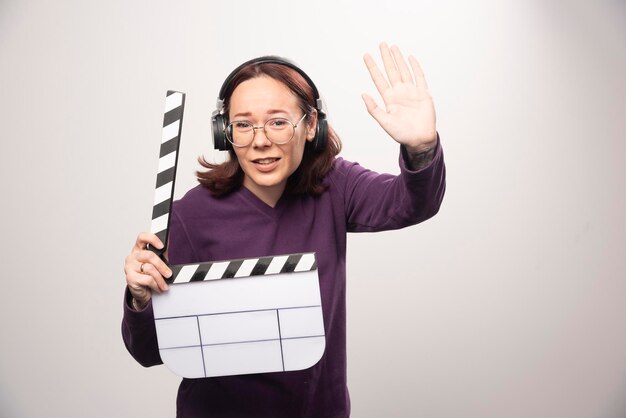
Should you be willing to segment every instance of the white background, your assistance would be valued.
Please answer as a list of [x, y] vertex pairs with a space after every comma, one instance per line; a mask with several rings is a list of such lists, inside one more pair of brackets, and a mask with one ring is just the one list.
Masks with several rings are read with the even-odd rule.
[[327, 101], [330, 121], [344, 140], [343, 157], [378, 171], [397, 172], [397, 147], [367, 114], [359, 94], [376, 93], [361, 59], [364, 52], [376, 54], [379, 41], [399, 44], [405, 53], [414, 53], [423, 65], [435, 101], [448, 170], [448, 192], [439, 215], [424, 224], [401, 231], [350, 236], [348, 257], [348, 331], [349, 379], [354, 417], [520, 417], [617, 418], [626, 416], [626, 258], [624, 242], [626, 231], [626, 5], [622, 0], [574, 1], [318, 1], [314, 2], [206, 1], [0, 1], [0, 136], [2, 289], [0, 293], [0, 414], [4, 417], [174, 417], [178, 378], [162, 366], [144, 370], [126, 353], [120, 334], [124, 282], [123, 262], [138, 232], [149, 228], [165, 91], [174, 88], [188, 93], [177, 196], [193, 185], [197, 156], [222, 159], [211, 147], [209, 120], [222, 79], [238, 64], [257, 55], [278, 54], [294, 59], [313, 79]]

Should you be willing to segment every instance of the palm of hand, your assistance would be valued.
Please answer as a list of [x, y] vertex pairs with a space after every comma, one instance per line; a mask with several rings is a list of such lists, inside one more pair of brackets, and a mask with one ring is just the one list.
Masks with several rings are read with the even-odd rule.
[[367, 54], [364, 59], [373, 80], [385, 104], [384, 110], [368, 95], [364, 94], [363, 98], [369, 112], [393, 139], [413, 150], [417, 150], [431, 148], [436, 138], [436, 119], [433, 101], [429, 93], [421, 68], [414, 57], [409, 57], [410, 66], [413, 71], [412, 75], [398, 48], [394, 47], [390, 50], [386, 44], [381, 44], [381, 53], [388, 78], [384, 77], [371, 57]]

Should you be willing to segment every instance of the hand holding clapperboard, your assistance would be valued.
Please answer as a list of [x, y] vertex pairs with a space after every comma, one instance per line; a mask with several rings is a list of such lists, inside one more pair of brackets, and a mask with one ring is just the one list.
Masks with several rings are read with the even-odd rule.
[[[311, 367], [320, 360], [325, 348], [325, 336], [316, 259], [314, 253], [283, 255], [269, 255], [260, 258], [204, 262], [199, 264], [169, 265], [173, 273], [167, 280], [169, 291], [152, 294], [152, 301], [160, 356], [166, 366], [180, 377], [191, 378], [299, 370]], [[148, 247], [168, 263], [163, 254], [166, 250], [185, 100], [185, 93], [167, 91], [151, 230], [166, 246], [162, 249]]]

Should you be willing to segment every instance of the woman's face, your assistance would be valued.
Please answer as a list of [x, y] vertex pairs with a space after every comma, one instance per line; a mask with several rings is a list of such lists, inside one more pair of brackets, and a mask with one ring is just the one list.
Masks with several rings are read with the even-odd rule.
[[[311, 141], [315, 134], [315, 124], [305, 118], [296, 128], [293, 138], [287, 144], [277, 145], [268, 140], [263, 129], [256, 129], [252, 143], [245, 147], [233, 147], [244, 174], [243, 185], [268, 205], [274, 207], [284, 190], [289, 176], [297, 169], [301, 162], [306, 140]], [[285, 118], [295, 124], [301, 119], [304, 113], [298, 105], [298, 99], [284, 84], [270, 77], [260, 76], [243, 82], [234, 89], [230, 101], [229, 120], [232, 122], [245, 120], [257, 127], [263, 126], [268, 119], [277, 118]]]

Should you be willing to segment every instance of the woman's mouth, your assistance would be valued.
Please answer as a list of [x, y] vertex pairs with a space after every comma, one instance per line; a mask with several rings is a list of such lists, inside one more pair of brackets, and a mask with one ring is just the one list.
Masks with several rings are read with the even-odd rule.
[[262, 159], [258, 159], [252, 160], [253, 165], [260, 171], [263, 172], [267, 172], [271, 171], [276, 168], [280, 159], [281, 158], [260, 158]]
[[276, 161], [278, 161], [278, 158], [266, 158], [262, 159], [257, 159], [252, 161], [256, 164], [264, 165], [268, 165], [273, 163]]

